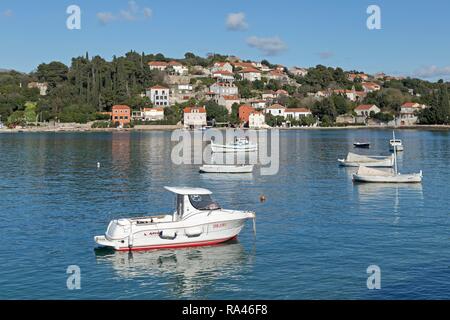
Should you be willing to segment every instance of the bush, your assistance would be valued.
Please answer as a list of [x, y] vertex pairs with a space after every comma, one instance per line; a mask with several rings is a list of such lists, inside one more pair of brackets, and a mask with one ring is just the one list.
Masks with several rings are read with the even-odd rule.
[[112, 122], [108, 121], [96, 121], [98, 122], [94, 122], [91, 126], [91, 128], [110, 128], [112, 126]]

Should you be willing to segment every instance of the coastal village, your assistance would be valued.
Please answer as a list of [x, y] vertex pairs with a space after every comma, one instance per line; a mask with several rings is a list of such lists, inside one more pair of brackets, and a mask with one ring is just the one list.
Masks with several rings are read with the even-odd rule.
[[[110, 107], [95, 111], [95, 118], [84, 121], [64, 121], [63, 117], [44, 120], [37, 110], [31, 116], [27, 116], [27, 106], [22, 110], [14, 110], [0, 118], [0, 128], [24, 128], [30, 126], [70, 128], [70, 127], [97, 128], [149, 128], [156, 125], [162, 126], [169, 125], [191, 129], [210, 127], [238, 127], [254, 129], [276, 128], [302, 128], [336, 126], [414, 126], [420, 123], [419, 114], [430, 108], [423, 96], [424, 89], [409, 88], [405, 83], [413, 83], [414, 79], [390, 76], [383, 73], [370, 75], [363, 72], [347, 71], [319, 66], [312, 68], [294, 66], [272, 65], [266, 60], [258, 62], [241, 59], [233, 56], [219, 56], [219, 59], [211, 59], [210, 65], [195, 65], [165, 58], [146, 62], [144, 68], [151, 73], [153, 80], [157, 79], [157, 83], [134, 95], [140, 102], [134, 105], [114, 101]], [[40, 82], [38, 78], [46, 78], [37, 76], [37, 81], [19, 84], [43, 97], [56, 88], [47, 82]], [[311, 77], [329, 73], [330, 69], [340, 80], [330, 79], [323, 82], [327, 85], [314, 86], [309, 84]], [[27, 101], [29, 109], [37, 109], [37, 104]], [[428, 89], [431, 97], [437, 89]], [[394, 100], [389, 106], [389, 99]]]

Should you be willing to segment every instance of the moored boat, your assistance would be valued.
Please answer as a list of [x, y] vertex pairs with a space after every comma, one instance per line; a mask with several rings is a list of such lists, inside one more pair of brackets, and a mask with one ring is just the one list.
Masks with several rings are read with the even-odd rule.
[[338, 159], [339, 165], [347, 167], [357, 167], [361, 166], [370, 167], [393, 167], [394, 163], [394, 159], [393, 155], [389, 156], [368, 156], [356, 154], [349, 152], [346, 159]]
[[176, 194], [176, 209], [174, 213], [163, 215], [117, 219], [110, 222], [104, 235], [94, 237], [95, 242], [102, 246], [110, 247], [120, 251], [126, 251], [160, 249], [213, 245], [233, 239], [241, 232], [247, 219], [252, 219], [255, 223], [256, 213], [249, 211], [223, 210], [211, 197], [212, 192], [206, 189], [198, 188], [166, 187], [165, 189]]
[[255, 143], [251, 143], [248, 138], [236, 138], [234, 142], [235, 143], [225, 144], [217, 144], [212, 141], [211, 146], [212, 152], [220, 153], [220, 152], [224, 153], [225, 152], [250, 152], [257, 151], [257, 144]]
[[200, 167], [199, 171], [202, 173], [236, 173], [234, 174], [243, 173], [249, 173], [253, 172], [253, 165], [223, 165], [212, 164], [208, 165], [204, 165]]
[[352, 144], [355, 146], [353, 147], [358, 148], [370, 148], [370, 143], [368, 142], [356, 142]]
[[404, 150], [404, 146], [403, 145], [402, 140], [398, 139], [395, 138], [395, 132], [393, 132], [393, 140], [392, 138], [389, 142], [389, 147], [391, 152], [392, 151], [396, 150], [398, 153], [398, 151], [402, 151]]
[[410, 174], [401, 174], [393, 172], [388, 172], [380, 170], [368, 168], [363, 166], [360, 166], [357, 173], [353, 174], [353, 181], [357, 182], [380, 183], [420, 183], [423, 177], [422, 172]]

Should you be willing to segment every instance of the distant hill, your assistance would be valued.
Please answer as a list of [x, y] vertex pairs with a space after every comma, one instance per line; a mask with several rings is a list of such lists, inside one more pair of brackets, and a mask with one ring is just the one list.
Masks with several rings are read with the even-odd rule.
[[8, 72], [13, 70], [10, 69], [6, 69], [0, 68], [0, 72]]

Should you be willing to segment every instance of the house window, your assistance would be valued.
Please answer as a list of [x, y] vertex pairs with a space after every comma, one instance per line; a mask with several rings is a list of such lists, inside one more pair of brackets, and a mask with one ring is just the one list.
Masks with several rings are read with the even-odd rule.
[[117, 120], [118, 118], [118, 116], [115, 116], [114, 119]]

